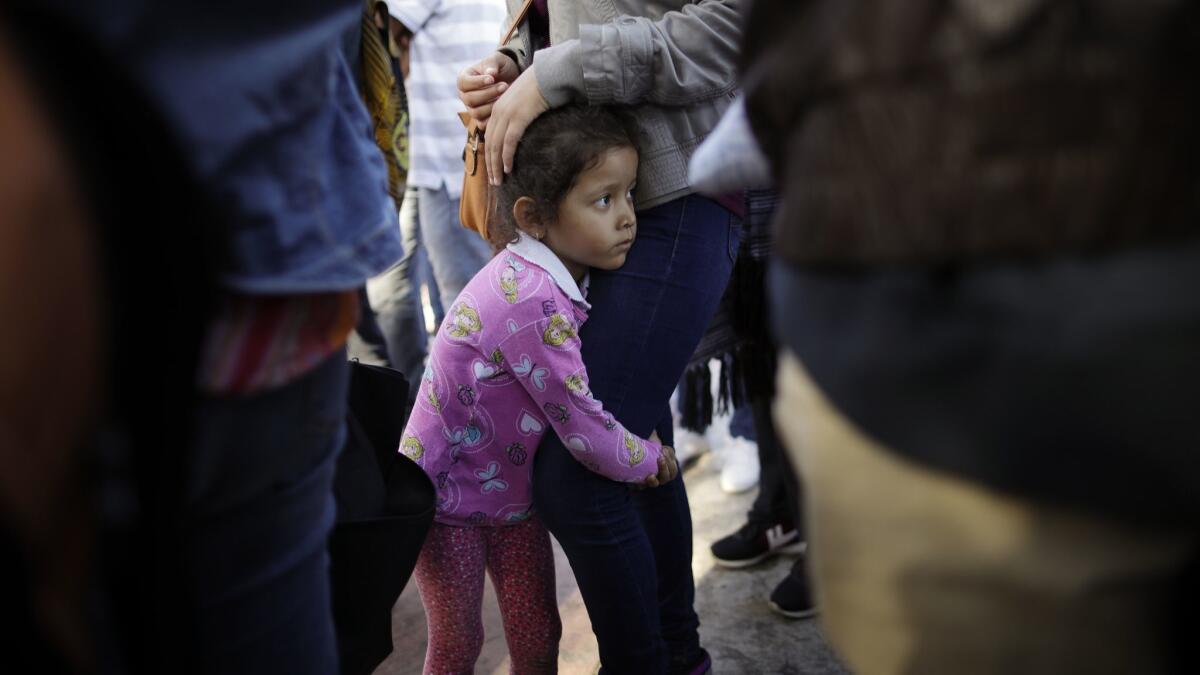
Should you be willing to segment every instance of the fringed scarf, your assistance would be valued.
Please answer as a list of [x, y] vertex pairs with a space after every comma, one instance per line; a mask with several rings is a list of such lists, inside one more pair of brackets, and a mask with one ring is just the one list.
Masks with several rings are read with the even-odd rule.
[[[770, 221], [780, 198], [774, 190], [755, 190], [746, 192], [746, 216], [743, 222], [739, 255], [730, 281], [714, 317], [701, 340], [684, 374], [679, 400], [682, 426], [701, 433], [711, 424], [714, 413], [726, 413], [731, 406], [740, 406], [752, 399], [773, 396], [776, 349], [770, 337], [765, 282], [767, 261], [772, 247]], [[709, 365], [710, 359], [718, 359], [722, 363], [714, 403]]]

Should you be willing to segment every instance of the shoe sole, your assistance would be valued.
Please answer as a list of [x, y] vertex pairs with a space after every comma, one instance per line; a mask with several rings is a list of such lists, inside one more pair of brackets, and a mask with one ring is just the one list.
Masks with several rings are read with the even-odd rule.
[[789, 610], [785, 609], [773, 601], [768, 601], [768, 605], [772, 611], [786, 618], [796, 620], [810, 618], [816, 616], [818, 612], [816, 608], [812, 608], [804, 610]]
[[787, 554], [790, 555], [798, 555], [806, 552], [806, 542], [796, 542], [772, 551], [770, 551], [753, 558], [738, 560], [730, 560], [724, 559], [714, 556], [714, 560], [715, 564], [721, 567], [729, 569], [739, 569], [756, 565], [774, 556]]

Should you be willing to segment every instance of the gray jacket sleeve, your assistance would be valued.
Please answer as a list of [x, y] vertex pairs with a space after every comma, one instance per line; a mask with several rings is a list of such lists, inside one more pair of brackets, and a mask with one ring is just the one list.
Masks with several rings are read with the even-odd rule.
[[701, 0], [678, 11], [668, 12], [657, 20], [632, 16], [620, 16], [610, 23], [580, 26], [579, 37], [538, 51], [534, 56], [539, 87], [550, 106], [558, 106], [574, 100], [595, 104], [633, 104], [650, 103], [662, 106], [683, 106], [728, 95], [735, 87], [736, 68], [741, 37], [744, 0]]
[[[524, 72], [532, 62], [532, 55], [526, 52], [526, 46], [530, 40], [528, 24], [524, 22], [513, 33], [508, 41], [497, 49], [515, 62], [520, 72]], [[503, 30], [507, 31], [513, 18], [510, 14], [507, 19]]]

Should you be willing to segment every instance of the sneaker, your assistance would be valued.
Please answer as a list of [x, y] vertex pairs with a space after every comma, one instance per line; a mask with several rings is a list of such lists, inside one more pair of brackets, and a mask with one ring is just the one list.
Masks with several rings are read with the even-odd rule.
[[774, 612], [790, 619], [801, 619], [815, 616], [817, 611], [812, 600], [811, 593], [807, 578], [802, 569], [802, 565], [797, 564], [789, 575], [774, 589], [769, 598], [768, 605]]
[[778, 554], [799, 554], [805, 551], [806, 545], [793, 525], [789, 523], [772, 523], [764, 524], [751, 522], [746, 524], [736, 532], [713, 543], [710, 548], [717, 564], [726, 568], [736, 569], [754, 565]]
[[693, 660], [690, 665], [682, 665], [672, 661], [667, 671], [669, 674], [686, 675], [711, 675], [712, 671], [712, 660], [710, 655], [705, 649], [701, 648], [699, 657]]
[[708, 653], [704, 650], [702, 659], [689, 671], [688, 675], [711, 675], [712, 671], [712, 663], [711, 658]]
[[757, 486], [760, 478], [760, 468], [757, 444], [744, 438], [736, 437], [731, 439], [724, 453], [724, 460], [719, 482], [723, 491], [730, 494], [736, 494], [745, 492]]
[[688, 465], [710, 449], [709, 443], [704, 435], [691, 430], [677, 427], [674, 432], [676, 459], [678, 464], [682, 468]]

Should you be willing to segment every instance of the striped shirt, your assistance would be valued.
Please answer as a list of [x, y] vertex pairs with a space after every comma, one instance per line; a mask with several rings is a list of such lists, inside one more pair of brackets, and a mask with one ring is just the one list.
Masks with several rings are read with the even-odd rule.
[[408, 185], [436, 189], [444, 185], [451, 197], [457, 198], [461, 192], [465, 130], [457, 114], [466, 109], [458, 98], [456, 80], [461, 70], [478, 62], [497, 48], [506, 17], [505, 0], [385, 0], [389, 13], [414, 33], [410, 45], [410, 73], [405, 85], [408, 98], [410, 119], [409, 145], [410, 159]]

